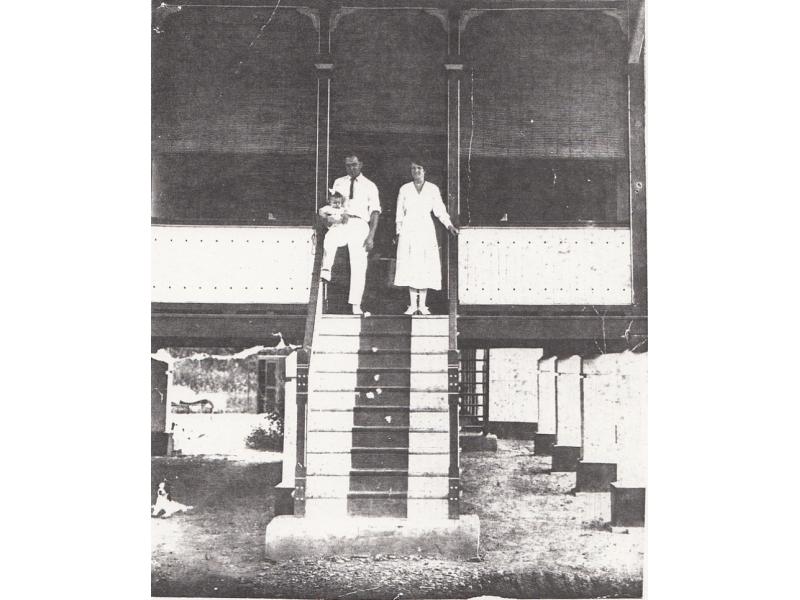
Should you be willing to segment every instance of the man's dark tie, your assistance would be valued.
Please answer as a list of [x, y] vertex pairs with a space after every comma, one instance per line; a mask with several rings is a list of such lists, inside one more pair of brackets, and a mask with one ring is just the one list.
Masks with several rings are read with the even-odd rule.
[[349, 199], [353, 199], [354, 193], [354, 186], [355, 178], [353, 177], [352, 176], [350, 182]]

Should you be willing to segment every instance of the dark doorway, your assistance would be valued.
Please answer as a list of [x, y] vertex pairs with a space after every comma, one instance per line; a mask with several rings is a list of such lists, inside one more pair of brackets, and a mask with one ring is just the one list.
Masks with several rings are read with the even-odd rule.
[[[411, 180], [410, 161], [414, 156], [425, 162], [427, 180], [437, 185], [446, 198], [447, 98], [447, 78], [443, 67], [447, 54], [447, 36], [439, 19], [422, 10], [358, 10], [342, 17], [331, 35], [332, 55], [336, 66], [331, 86], [331, 108], [330, 185], [334, 179], [345, 174], [344, 159], [348, 152], [356, 153], [363, 163], [363, 173], [377, 185], [380, 194], [382, 214], [369, 264], [363, 308], [375, 314], [393, 314], [403, 312], [408, 304], [407, 289], [390, 286], [391, 261], [395, 258], [395, 209], [399, 187]], [[329, 295], [331, 312], [346, 312], [347, 286], [349, 279], [344, 279], [344, 307], [338, 300], [337, 277], [335, 272]], [[429, 305], [434, 313], [446, 313], [446, 292], [429, 292]], [[347, 262], [346, 250], [340, 249], [334, 269], [342, 273], [341, 261]], [[445, 230], [436, 222], [442, 253], [445, 248]], [[442, 254], [442, 265], [446, 264], [446, 257]]]

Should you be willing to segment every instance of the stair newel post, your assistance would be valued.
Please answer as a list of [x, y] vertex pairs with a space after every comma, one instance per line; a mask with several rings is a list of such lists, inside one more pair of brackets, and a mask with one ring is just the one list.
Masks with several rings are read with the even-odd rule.
[[448, 383], [450, 451], [448, 498], [448, 506], [449, 518], [458, 519], [460, 515], [459, 501], [460, 497], [459, 434], [459, 358], [457, 350], [450, 350], [448, 354]]
[[485, 436], [489, 435], [490, 413], [489, 382], [490, 367], [489, 363], [490, 359], [490, 351], [487, 347], [484, 351], [484, 355], [482, 381], [483, 416], [483, 435]]
[[294, 516], [299, 517], [305, 516], [306, 464], [306, 441], [308, 394], [309, 350], [303, 349], [298, 351], [296, 384], [297, 412], [296, 460], [295, 469]]

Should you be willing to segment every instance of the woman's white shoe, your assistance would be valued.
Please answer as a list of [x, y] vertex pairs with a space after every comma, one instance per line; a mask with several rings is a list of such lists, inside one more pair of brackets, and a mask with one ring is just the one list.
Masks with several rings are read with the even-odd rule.
[[412, 315], [416, 313], [417, 312], [417, 308], [412, 306], [409, 306], [404, 313], [406, 315]]
[[420, 314], [425, 315], [431, 315], [430, 309], [426, 306], [421, 306], [419, 309]]

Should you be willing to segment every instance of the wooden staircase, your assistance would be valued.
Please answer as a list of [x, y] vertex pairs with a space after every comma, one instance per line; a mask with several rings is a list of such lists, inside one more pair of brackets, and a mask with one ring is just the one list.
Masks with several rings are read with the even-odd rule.
[[451, 443], [449, 429], [448, 376], [448, 317], [375, 316], [366, 318], [346, 315], [318, 315], [308, 378], [308, 410], [307, 414], [305, 512], [307, 516], [361, 516], [419, 518], [447, 518]]

